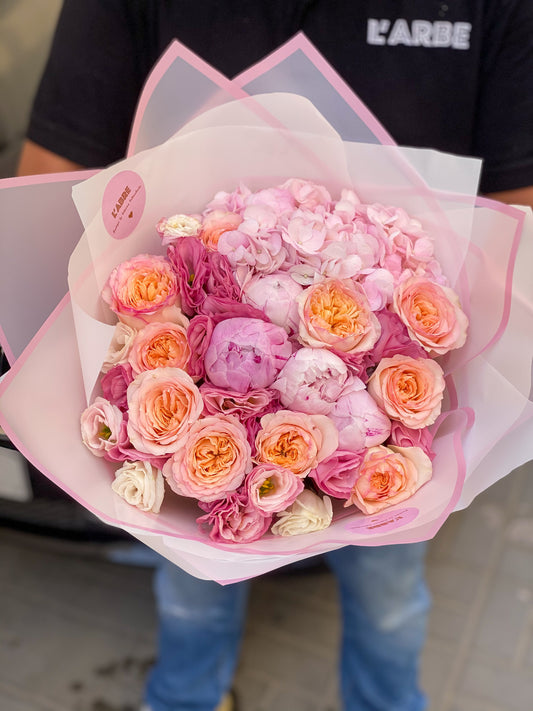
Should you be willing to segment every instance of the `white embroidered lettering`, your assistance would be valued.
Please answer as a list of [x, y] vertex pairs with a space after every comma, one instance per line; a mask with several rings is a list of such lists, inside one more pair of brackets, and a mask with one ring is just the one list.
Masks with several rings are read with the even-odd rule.
[[466, 50], [470, 49], [470, 35], [472, 27], [471, 23], [461, 22], [457, 22], [454, 26], [452, 43], [453, 49]]
[[387, 41], [387, 44], [393, 46], [400, 44], [408, 46], [411, 46], [411, 36], [409, 31], [409, 27], [405, 19], [397, 19], [395, 22]]
[[452, 24], [447, 21], [436, 21], [433, 26], [433, 47], [447, 47], [451, 46], [452, 38]]
[[375, 19], [369, 19], [367, 25], [367, 43], [374, 45], [385, 45], [386, 40], [382, 33], [386, 33], [389, 29], [390, 25], [390, 21], [386, 19], [379, 20]]
[[413, 46], [418, 46], [431, 47], [432, 45], [431, 41], [432, 33], [432, 23], [424, 20], [415, 20], [412, 24], [412, 42]]

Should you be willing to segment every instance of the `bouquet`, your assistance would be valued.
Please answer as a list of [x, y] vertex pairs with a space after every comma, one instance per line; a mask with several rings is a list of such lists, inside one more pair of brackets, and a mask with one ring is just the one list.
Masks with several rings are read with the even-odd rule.
[[[481, 491], [532, 457], [530, 388], [533, 327], [530, 212], [476, 198], [478, 161], [399, 147], [301, 35], [231, 83], [175, 42], [150, 76], [135, 116], [128, 159], [96, 173], [5, 182], [0, 197], [11, 229], [1, 282], [7, 293], [25, 296], [0, 302], [2, 344], [13, 366], [0, 385], [0, 424], [20, 451], [39, 469], [106, 523], [120, 526], [192, 574], [226, 583], [254, 576], [296, 560], [344, 546], [404, 543], [430, 539], [454, 509], [466, 506]], [[182, 347], [155, 347], [155, 361], [141, 343], [155, 334], [149, 311], [136, 313], [121, 286], [145, 260], [168, 285], [161, 293], [145, 284], [145, 295], [162, 295], [164, 316], [152, 320], [173, 332], [161, 337]], [[145, 427], [151, 402], [148, 385], [170, 370], [172, 385], [159, 391], [183, 417], [173, 420], [172, 452]], [[196, 464], [213, 461], [213, 446], [202, 460], [205, 442], [217, 440], [217, 463], [224, 462], [222, 439], [236, 467], [216, 492], [197, 489]], [[280, 465], [279, 431], [298, 434], [298, 473]], [[435, 340], [428, 316], [435, 307], [448, 324]], [[339, 329], [315, 318], [338, 303]], [[410, 387], [419, 388], [421, 409], [404, 408]], [[68, 292], [55, 302], [68, 263]], [[83, 223], [83, 235], [72, 227], [72, 205]], [[179, 360], [149, 369], [163, 353]], [[320, 511], [305, 509], [308, 496], [320, 499]], [[26, 220], [20, 220], [20, 201], [33, 206]], [[80, 435], [80, 413], [89, 422], [83, 429], [88, 448]], [[249, 356], [259, 346], [261, 366]], [[272, 280], [299, 293], [281, 292]], [[229, 370], [234, 356], [245, 366]], [[24, 243], [32, 240], [30, 263]], [[416, 464], [403, 453], [416, 451]], [[21, 292], [20, 274], [29, 275]]]
[[268, 531], [281, 537], [327, 529], [333, 518], [332, 497], [369, 515], [406, 500], [432, 477], [431, 427], [440, 416], [445, 386], [444, 371], [435, 359], [465, 344], [468, 321], [436, 260], [431, 237], [403, 209], [377, 204], [362, 204], [354, 190], [344, 189], [335, 201], [324, 186], [307, 180], [291, 179], [280, 185], [253, 192], [242, 184], [231, 193], [219, 192], [200, 215], [177, 214], [161, 219], [156, 226], [167, 255], [139, 254], [113, 268], [101, 295], [118, 320], [100, 381], [102, 391], [81, 417], [82, 440], [93, 454], [117, 464], [112, 490], [142, 511], [159, 512], [167, 488], [179, 496], [194, 498], [205, 513], [197, 519], [215, 542], [254, 542]]

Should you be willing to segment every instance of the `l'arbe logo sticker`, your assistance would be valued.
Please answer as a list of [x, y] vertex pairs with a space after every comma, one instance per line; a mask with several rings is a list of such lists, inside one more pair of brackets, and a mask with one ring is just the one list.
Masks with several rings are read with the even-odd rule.
[[416, 518], [419, 512], [418, 508], [410, 507], [391, 511], [387, 511], [377, 514], [364, 517], [355, 521], [351, 521], [346, 527], [348, 531], [356, 533], [378, 533], [387, 532], [408, 524]]
[[136, 172], [127, 170], [116, 174], [109, 182], [104, 192], [102, 203], [102, 210], [104, 225], [108, 233], [115, 239], [123, 239], [129, 236], [138, 224], [144, 210], [146, 199], [146, 190], [142, 179]]

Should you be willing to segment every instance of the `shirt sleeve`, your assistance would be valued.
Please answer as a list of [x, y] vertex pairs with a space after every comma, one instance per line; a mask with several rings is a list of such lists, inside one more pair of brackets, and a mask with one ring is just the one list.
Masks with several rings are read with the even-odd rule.
[[484, 164], [480, 190], [485, 193], [533, 185], [533, 3], [529, 0], [511, 0], [504, 2], [499, 1], [490, 3], [490, 27], [484, 37], [482, 75], [480, 79], [480, 92], [477, 105], [477, 124], [474, 141], [474, 154], [483, 157]]
[[86, 167], [102, 167], [122, 158], [125, 154], [132, 118], [144, 78], [141, 62], [142, 53], [133, 12], [140, 4], [133, 0], [65, 0], [58, 22], [49, 57], [34, 102], [27, 133], [28, 138], [43, 147]]

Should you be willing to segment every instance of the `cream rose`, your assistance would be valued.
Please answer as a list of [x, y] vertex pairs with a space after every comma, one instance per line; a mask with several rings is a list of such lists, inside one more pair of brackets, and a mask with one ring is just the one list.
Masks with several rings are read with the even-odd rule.
[[289, 536], [305, 534], [325, 529], [331, 524], [333, 513], [331, 499], [327, 496], [321, 497], [309, 490], [304, 490], [287, 510], [277, 513], [278, 519], [272, 526], [271, 530], [274, 535]]
[[127, 362], [130, 349], [137, 333], [137, 329], [125, 323], [119, 321], [115, 327], [114, 333], [102, 366], [102, 372], [106, 373], [116, 365]]
[[127, 462], [115, 472], [115, 478], [112, 484], [112, 490], [129, 504], [147, 512], [159, 513], [164, 496], [164, 479], [161, 471], [154, 467], [148, 462], [138, 461], [134, 462]]
[[383, 509], [403, 501], [410, 497], [424, 484], [432, 478], [432, 463], [428, 456], [419, 447], [410, 447], [406, 448], [382, 445], [368, 449], [360, 468], [355, 484], [345, 506], [353, 504], [366, 514], [375, 514]]
[[433, 423], [440, 414], [445, 384], [442, 368], [432, 359], [407, 357], [398, 354], [390, 358], [382, 359], [367, 384], [368, 391], [380, 407], [390, 418], [401, 422], [411, 429], [421, 429]]
[[464, 345], [467, 336], [468, 320], [461, 308], [458, 297], [452, 289], [437, 284], [422, 277], [412, 277], [400, 283], [394, 293], [393, 305], [396, 312], [407, 328], [411, 338], [419, 343], [430, 354], [441, 355]]

